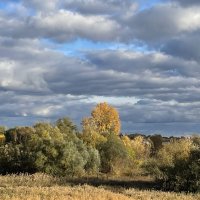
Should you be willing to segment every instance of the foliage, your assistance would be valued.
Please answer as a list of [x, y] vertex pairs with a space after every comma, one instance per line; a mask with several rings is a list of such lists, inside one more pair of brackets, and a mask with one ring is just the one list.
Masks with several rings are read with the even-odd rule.
[[6, 138], [5, 144], [0, 147], [0, 173], [16, 173], [25, 172], [32, 173], [37, 171], [44, 172], [49, 174], [58, 175], [65, 175], [71, 176], [84, 174], [86, 172], [95, 172], [99, 169], [100, 158], [97, 151], [91, 147], [90, 148], [85, 145], [82, 140], [79, 139], [76, 134], [75, 127], [67, 118], [62, 119], [57, 122], [57, 126], [54, 126], [48, 123], [38, 123], [31, 127], [18, 127], [13, 129], [9, 129], [5, 134]]
[[5, 133], [6, 129], [6, 127], [4, 126], [0, 126], [0, 133], [3, 134]]
[[160, 149], [162, 148], [163, 144], [163, 139], [161, 135], [156, 134], [151, 136], [150, 135], [150, 139], [152, 142], [152, 147], [151, 151], [152, 155], [155, 155], [159, 150]]
[[109, 134], [109, 135], [106, 142], [101, 144], [100, 145], [98, 148], [100, 152], [102, 165], [101, 164], [102, 170], [101, 168], [102, 172], [107, 173], [112, 173], [117, 174], [124, 170], [125, 165], [126, 167], [126, 163], [128, 156], [128, 154], [125, 146], [120, 138], [114, 134]]
[[32, 128], [28, 127], [19, 127], [17, 128], [11, 129], [6, 131], [5, 136], [5, 144], [3, 144], [0, 148], [0, 173], [10, 173], [31, 172], [35, 172], [35, 168], [32, 164], [32, 156], [30, 150], [30, 148], [27, 142], [31, 135], [34, 131]]
[[66, 118], [61, 118], [56, 121], [56, 124], [55, 124], [63, 135], [63, 137], [67, 140], [74, 140], [76, 137], [76, 135], [78, 131], [76, 126], [69, 118], [65, 117]]
[[195, 144], [195, 138], [193, 141], [190, 139], [181, 139], [172, 141], [168, 144], [164, 145], [158, 152], [156, 158], [151, 159], [147, 166], [148, 170], [158, 179], [162, 181], [164, 189], [170, 190], [181, 191], [198, 191], [200, 188], [199, 182], [200, 178], [200, 162], [199, 164], [200, 156], [200, 146]]
[[[113, 107], [104, 102], [105, 103], [100, 103], [92, 110], [91, 114], [91, 118], [90, 118], [87, 120], [83, 120], [83, 129], [85, 129], [85, 126], [89, 126], [88, 125], [87, 123], [89, 119], [89, 123], [96, 132], [100, 134], [105, 136], [111, 133], [116, 133], [114, 134], [119, 135], [120, 131], [120, 121], [118, 111]], [[85, 123], [86, 121], [86, 124]]]
[[0, 145], [4, 143], [5, 141], [5, 135], [6, 127], [2, 126], [0, 126]]
[[123, 143], [124, 143], [127, 150], [129, 156], [128, 163], [129, 163], [128, 165], [129, 167], [125, 170], [127, 171], [126, 174], [133, 175], [135, 175], [140, 174], [143, 170], [143, 165], [146, 160], [147, 159], [149, 158], [151, 147], [151, 143], [149, 143], [149, 141], [145, 139], [141, 136], [138, 136], [133, 139], [131, 139], [127, 136], [123, 136], [122, 139]]
[[194, 192], [200, 190], [200, 137], [187, 138], [165, 140], [170, 143], [163, 143], [163, 139], [161, 135], [155, 135], [148, 137], [140, 135], [135, 136], [131, 139], [126, 136], [119, 135], [120, 129], [120, 122], [118, 113], [116, 109], [106, 103], [99, 103], [93, 110], [90, 117], [83, 119], [82, 126], [83, 126], [82, 133], [79, 133], [75, 124], [68, 118], [62, 118], [57, 120], [55, 124], [47, 123], [38, 123], [31, 127], [18, 127], [7, 129], [0, 127], [0, 174], [15, 173], [32, 173], [41, 172], [58, 176], [68, 176], [97, 175], [99, 171], [106, 174], [131, 175], [146, 174], [143, 167], [146, 166], [146, 170], [158, 180], [162, 182], [164, 189], [169, 190], [182, 191], [190, 191]]
[[95, 148], [99, 145], [107, 140], [106, 137], [98, 133], [96, 129], [93, 127], [95, 127], [95, 123], [93, 119], [91, 118], [84, 118], [82, 122], [83, 128], [81, 138], [87, 145], [88, 146], [90, 146]]
[[99, 151], [97, 149], [90, 147], [89, 146], [87, 150], [89, 155], [87, 162], [85, 166], [85, 169], [88, 174], [97, 174], [99, 172], [101, 161]]

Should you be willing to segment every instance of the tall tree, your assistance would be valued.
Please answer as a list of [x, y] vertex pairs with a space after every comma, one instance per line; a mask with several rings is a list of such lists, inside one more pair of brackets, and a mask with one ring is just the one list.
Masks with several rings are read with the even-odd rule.
[[[91, 114], [91, 118], [89, 118], [90, 124], [92, 124], [92, 127], [96, 132], [105, 136], [111, 133], [113, 133], [119, 136], [121, 124], [120, 126], [120, 120], [118, 112], [115, 108], [105, 102], [104, 103], [100, 103], [92, 110]], [[83, 130], [87, 125], [88, 127], [88, 120], [83, 120]]]

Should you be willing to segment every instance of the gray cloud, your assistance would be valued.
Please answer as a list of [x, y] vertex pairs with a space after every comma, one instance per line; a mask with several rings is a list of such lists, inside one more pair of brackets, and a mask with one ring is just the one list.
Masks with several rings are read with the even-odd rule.
[[21, 38], [47, 38], [55, 40], [61, 42], [72, 40], [79, 38], [85, 38], [97, 41], [108, 41], [113, 39], [117, 39], [118, 35], [117, 34], [120, 30], [120, 25], [113, 20], [105, 16], [95, 16], [97, 15], [90, 16], [86, 16], [81, 14], [63, 10], [59, 10], [58, 12], [49, 13], [40, 13], [34, 16], [23, 19], [19, 18], [19, 19], [4, 15], [0, 15], [0, 19], [1, 23], [0, 27], [2, 31], [0, 33], [1, 36], [9, 36], [16, 39]]
[[[70, 116], [78, 125], [84, 116], [88, 116], [93, 106], [102, 99], [110, 99], [120, 112], [124, 130], [130, 131], [135, 122], [139, 123], [168, 122], [198, 122], [200, 118], [199, 110], [200, 94], [200, 77], [199, 38], [200, 20], [199, 7], [192, 6], [197, 1], [191, 1], [190, 7], [171, 3], [164, 3], [142, 10], [137, 9], [135, 1], [126, 0], [108, 1], [97, 0], [83, 1], [46, 1], [30, 0], [12, 4], [10, 9], [1, 10], [0, 17], [0, 121], [9, 124], [7, 120], [15, 120], [9, 125], [17, 123], [21, 120], [28, 124], [40, 120], [48, 120], [52, 121], [63, 116]], [[81, 58], [75, 53], [70, 57], [65, 50], [56, 48], [58, 44], [76, 40], [77, 39], [84, 39], [95, 41], [99, 43], [104, 42], [114, 43], [114, 50], [102, 47], [103, 50], [90, 50], [90, 45], [81, 51]], [[132, 45], [129, 51], [125, 48]], [[17, 10], [12, 9], [17, 6]], [[115, 47], [119, 44], [119, 48]]]
[[[132, 72], [133, 74], [142, 73], [148, 75], [148, 73], [152, 73], [153, 76], [168, 77], [195, 77], [197, 78], [200, 74], [199, 63], [194, 61], [182, 59], [177, 57], [173, 57], [173, 55], [164, 54], [159, 52], [147, 53], [145, 54], [140, 52], [128, 51], [100, 51], [96, 52], [89, 52], [88, 56], [90, 57], [91, 61], [97, 65], [101, 69], [113, 69], [120, 72]], [[190, 70], [188, 70], [188, 66], [190, 66]]]
[[[16, 40], [5, 38], [0, 40], [5, 42], [0, 48], [1, 59], [0, 63], [1, 77], [0, 75], [1, 95], [1, 107], [0, 105], [1, 116], [47, 119], [52, 121], [59, 117], [67, 115], [73, 118], [77, 123], [80, 122], [82, 117], [89, 115], [91, 109], [96, 103], [92, 97], [93, 95], [100, 96], [112, 96], [116, 98], [123, 96], [130, 96], [142, 99], [138, 103], [124, 106], [118, 106], [124, 125], [131, 119], [132, 122], [151, 122], [155, 121], [159, 122], [174, 121], [197, 121], [200, 117], [197, 111], [200, 93], [199, 86], [200, 86], [198, 65], [187, 60], [176, 58], [160, 53], [154, 53], [146, 54], [130, 51], [98, 51], [86, 54], [86, 60], [69, 57], [43, 46], [36, 40], [31, 43], [32, 40]], [[191, 68], [186, 68], [190, 62]], [[191, 114], [187, 114], [189, 109]]]
[[186, 59], [191, 61], [193, 60], [199, 63], [200, 61], [200, 53], [199, 55], [200, 49], [199, 45], [200, 41], [200, 37], [199, 36], [200, 32], [195, 32], [197, 33], [194, 33], [178, 37], [170, 40], [165, 43], [161, 49], [164, 52], [173, 56], [174, 56]]
[[[189, 0], [191, 1], [185, 0], [175, 0], [176, 3], [177, 1], [180, 5], [187, 6], [193, 6], [200, 5], [200, 2], [197, 0]], [[172, 2], [174, 2], [173, 0]]]
[[114, 0], [116, 1], [110, 0], [105, 1], [101, 0], [66, 0], [64, 1], [60, 4], [64, 6], [64, 8], [73, 10], [81, 13], [88, 14], [101, 14], [114, 15], [114, 16], [123, 14], [125, 16], [133, 15], [133, 14], [137, 8], [137, 4], [136, 1], [130, 0]]
[[184, 34], [190, 33], [196, 31], [200, 29], [200, 15], [199, 13], [200, 7], [184, 8], [171, 4], [162, 4], [157, 6], [147, 9], [136, 14], [129, 18], [126, 22], [128, 25], [129, 31], [127, 31], [127, 36], [130, 40], [131, 38], [141, 40], [151, 44], [161, 44], [170, 38], [177, 37]]
[[[1, 13], [0, 17], [1, 23], [0, 27], [2, 31], [0, 33], [3, 37], [8, 35], [14, 38], [46, 38], [61, 42], [65, 42], [79, 38], [84, 38], [95, 41], [118, 41], [131, 43], [131, 42], [140, 40], [149, 44], [160, 44], [170, 38], [173, 38], [183, 34], [191, 33], [200, 29], [200, 16], [199, 11], [200, 7], [193, 7], [185, 8], [172, 4], [163, 4], [152, 7], [152, 8], [141, 11], [133, 11], [134, 3], [128, 0], [124, 1], [119, 0], [117, 3], [113, 1], [108, 1], [105, 3], [102, 1], [91, 1], [91, 5], [85, 1], [67, 1], [65, 2], [56, 0], [50, 3], [54, 5], [54, 9], [50, 9], [48, 3], [46, 5], [43, 1], [26, 1], [25, 5], [32, 6], [37, 4], [36, 8], [39, 9], [42, 5], [47, 6], [47, 10], [41, 10], [33, 15], [29, 15], [17, 18], [16, 15], [8, 15], [5, 13]], [[94, 5], [99, 9], [106, 12], [108, 7], [112, 12], [103, 15], [94, 9], [92, 9], [92, 5]], [[78, 12], [78, 10], [72, 9], [71, 6], [79, 9], [81, 6], [89, 8], [84, 12]], [[68, 5], [68, 9], [63, 9], [63, 7], [56, 6], [57, 4], [61, 6], [64, 3]], [[116, 16], [112, 10], [118, 9], [121, 11]], [[130, 13], [128, 14], [123, 11], [123, 7]], [[90, 13], [90, 8], [95, 13]], [[97, 5], [101, 4], [102, 8]]]
[[110, 0], [105, 1], [101, 0], [53, 0], [49, 1], [31, 0], [22, 0], [23, 6], [24, 6], [28, 8], [33, 8], [37, 13], [37, 11], [41, 12], [50, 12], [55, 11], [59, 9], [71, 10], [72, 11], [77, 12], [88, 15], [121, 15], [123, 12], [125, 16], [133, 13], [136, 9], [138, 5], [136, 1], [130, 0], [114, 0], [116, 1]]

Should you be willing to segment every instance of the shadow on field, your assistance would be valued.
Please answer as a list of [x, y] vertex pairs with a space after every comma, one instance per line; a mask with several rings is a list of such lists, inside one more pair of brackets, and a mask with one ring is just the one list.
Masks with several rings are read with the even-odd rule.
[[122, 178], [123, 179], [115, 178], [110, 178], [106, 179], [100, 178], [79, 178], [75, 179], [71, 179], [67, 182], [73, 185], [81, 185], [85, 184], [98, 187], [99, 186], [117, 188], [122, 188], [126, 189], [131, 188], [142, 190], [159, 190], [161, 189], [158, 183], [150, 179], [144, 178], [139, 178], [141, 179], [135, 178], [130, 179]]

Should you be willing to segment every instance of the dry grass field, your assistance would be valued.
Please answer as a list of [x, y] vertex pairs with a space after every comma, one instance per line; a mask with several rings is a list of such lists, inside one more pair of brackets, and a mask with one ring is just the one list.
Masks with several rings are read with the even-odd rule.
[[105, 184], [106, 182], [102, 181], [102, 186], [99, 181], [98, 186], [94, 186], [83, 184], [72, 183], [71, 181], [63, 179], [55, 178], [47, 175], [41, 174], [36, 174], [34, 175], [14, 175], [0, 176], [0, 200], [64, 200], [200, 200], [200, 194], [188, 194], [180, 193], [164, 192], [153, 190], [141, 189], [132, 187], [128, 188], [128, 185], [122, 186], [118, 185], [110, 184], [112, 185]]

